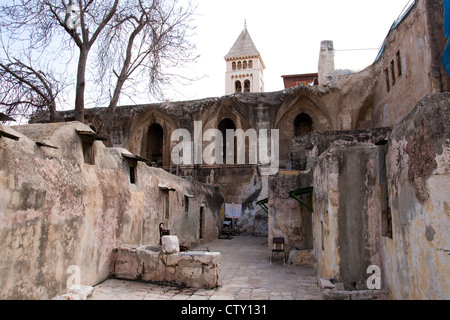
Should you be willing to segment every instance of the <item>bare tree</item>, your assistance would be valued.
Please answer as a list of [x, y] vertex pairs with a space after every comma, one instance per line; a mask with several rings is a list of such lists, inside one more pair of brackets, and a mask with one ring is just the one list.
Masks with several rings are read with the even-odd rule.
[[[112, 73], [116, 78], [111, 98], [103, 120], [98, 130], [100, 132], [107, 126], [118, 103], [123, 88], [126, 81], [130, 81], [135, 89], [139, 90], [139, 86], [156, 96], [162, 97], [163, 88], [170, 83], [175, 75], [168, 72], [169, 68], [195, 60], [192, 54], [195, 47], [188, 40], [190, 33], [193, 29], [192, 21], [195, 8], [189, 3], [186, 9], [178, 5], [178, 0], [130, 0], [123, 3], [111, 23], [106, 27], [105, 34], [99, 44], [99, 53], [98, 62], [100, 79], [104, 80], [105, 76]], [[147, 81], [147, 86], [141, 85]]]
[[[0, 27], [8, 31], [10, 36], [19, 41], [27, 41], [29, 45], [28, 49], [41, 49], [52, 44], [56, 41], [69, 48], [71, 43], [75, 43], [79, 50], [76, 86], [75, 111], [75, 119], [84, 122], [84, 107], [86, 80], [86, 71], [89, 52], [105, 27], [115, 14], [119, 0], [67, 0], [18, 0], [0, 7]], [[67, 42], [67, 35], [71, 41]]]
[[63, 88], [63, 86], [52, 74], [44, 72], [34, 67], [31, 61], [23, 62], [21, 60], [9, 58], [8, 60], [0, 60], [0, 106], [7, 115], [18, 116], [22, 116], [28, 118], [33, 116], [38, 112], [48, 110], [50, 114], [50, 122], [56, 122], [56, 99], [58, 95]]
[[[6, 30], [11, 40], [28, 42], [28, 50], [41, 51], [53, 46], [60, 47], [59, 53], [77, 47], [79, 51], [76, 82], [75, 105], [75, 119], [84, 122], [84, 113], [87, 70], [100, 75], [97, 84], [106, 86], [97, 91], [108, 90], [110, 94], [105, 120], [108, 123], [118, 103], [121, 94], [127, 81], [132, 85], [147, 81], [147, 90], [155, 95], [161, 92], [161, 88], [168, 84], [173, 75], [168, 72], [168, 68], [173, 67], [188, 61], [192, 61], [192, 45], [188, 42], [189, 31], [194, 30], [191, 26], [194, 9], [189, 2], [185, 8], [176, 0], [26, 0], [17, 0], [10, 4], [0, 6], [0, 29]], [[96, 52], [95, 65], [89, 64], [88, 57], [93, 47]], [[103, 123], [98, 130], [104, 128]]]

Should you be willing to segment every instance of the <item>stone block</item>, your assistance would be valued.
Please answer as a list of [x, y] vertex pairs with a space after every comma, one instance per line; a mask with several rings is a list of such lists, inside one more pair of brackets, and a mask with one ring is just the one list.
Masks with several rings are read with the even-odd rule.
[[92, 286], [78, 285], [74, 285], [70, 287], [70, 289], [65, 294], [54, 297], [52, 300], [87, 300], [87, 299], [92, 293], [94, 288]]
[[68, 291], [69, 294], [76, 294], [79, 296], [80, 300], [86, 300], [92, 293], [94, 288], [92, 286], [78, 285], [72, 285]]
[[289, 252], [289, 259], [288, 257], [289, 264], [293, 265], [312, 264], [313, 264], [314, 260], [313, 254], [312, 254], [311, 250], [296, 250], [294, 249]]
[[389, 292], [388, 292], [384, 290], [359, 290], [351, 292], [351, 300], [380, 300], [389, 299]]
[[337, 287], [333, 284], [332, 284], [330, 280], [322, 278], [319, 278], [319, 287], [323, 290], [327, 290], [327, 289], [331, 290], [335, 290], [336, 288]]
[[340, 291], [334, 290], [326, 289], [322, 291], [322, 299], [325, 300], [351, 300], [351, 292], [349, 291]]
[[162, 249], [163, 253], [174, 254], [176, 254], [180, 252], [180, 249], [178, 236], [171, 235], [169, 236], [163, 236], [162, 239]]
[[131, 280], [136, 279], [137, 271], [140, 267], [136, 259], [136, 249], [128, 246], [123, 246], [113, 250], [113, 255], [111, 269], [112, 273], [118, 278], [127, 279]]
[[71, 294], [67, 293], [53, 298], [50, 300], [81, 300], [78, 294]]
[[221, 286], [220, 271], [220, 260], [221, 254], [217, 252], [189, 251], [179, 253], [178, 237], [174, 236], [163, 236], [162, 241], [162, 252], [159, 248], [150, 246], [141, 246], [137, 248], [126, 246], [121, 247], [114, 250], [113, 259], [113, 264], [116, 277], [124, 279], [154, 281], [171, 282], [185, 285], [189, 287], [214, 288]]

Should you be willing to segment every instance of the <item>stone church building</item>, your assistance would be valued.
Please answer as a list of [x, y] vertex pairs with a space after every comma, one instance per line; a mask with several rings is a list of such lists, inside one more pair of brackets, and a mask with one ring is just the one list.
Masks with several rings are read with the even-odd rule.
[[[10, 155], [19, 152], [14, 139], [0, 138], [0, 197], [0, 212], [6, 212], [0, 234], [2, 252], [11, 252], [5, 258], [10, 265], [26, 265], [27, 257], [36, 256], [22, 247], [22, 255], [10, 251], [20, 237], [34, 240], [45, 248], [40, 235], [53, 232], [53, 237], [74, 227], [74, 238], [81, 237], [91, 260], [79, 253], [76, 257], [62, 247], [52, 255], [63, 261], [71, 260], [96, 270], [87, 283], [107, 277], [108, 249], [119, 243], [157, 245], [157, 224], [164, 219], [166, 229], [176, 230], [186, 244], [191, 245], [218, 237], [223, 230], [223, 204], [240, 204], [243, 212], [234, 226], [236, 232], [268, 238], [268, 257], [274, 238], [284, 237], [290, 263], [314, 263], [318, 277], [339, 284], [342, 299], [347, 292], [367, 290], [368, 269], [374, 265], [381, 270], [382, 287], [394, 299], [450, 299], [450, 213], [449, 209], [450, 171], [450, 78], [442, 62], [446, 39], [444, 33], [444, 9], [442, 0], [416, 0], [392, 26], [375, 61], [363, 71], [349, 74], [334, 68], [334, 41], [323, 41], [318, 49], [318, 78], [316, 84], [295, 86], [278, 92], [264, 92], [264, 62], [246, 27], [226, 55], [225, 96], [199, 100], [123, 106], [116, 109], [104, 142], [97, 141], [94, 132], [105, 109], [86, 110], [86, 124], [73, 123], [73, 111], [59, 112], [61, 123], [68, 122], [71, 128], [54, 127], [50, 133], [38, 124], [0, 128], [4, 132], [27, 139], [41, 130], [40, 142], [55, 146], [59, 130], [74, 131], [65, 140], [75, 146], [78, 131], [92, 131], [89, 142], [94, 145], [95, 166], [82, 165], [83, 155], [60, 146], [60, 150], [48, 149], [39, 157], [31, 152], [28, 157], [13, 161]], [[203, 141], [198, 150], [201, 154], [207, 153], [212, 142], [203, 135], [210, 129], [217, 129], [224, 137], [223, 146], [236, 145], [236, 141], [227, 140], [227, 130], [241, 130], [249, 136], [252, 131], [279, 139], [262, 146], [271, 154], [278, 150], [277, 170], [271, 176], [263, 173], [268, 164], [258, 156], [256, 162], [249, 161], [254, 148], [251, 139], [244, 140], [245, 163], [173, 163], [172, 150], [181, 142], [171, 137], [180, 128]], [[33, 293], [33, 297], [51, 296], [59, 291], [64, 278], [59, 270], [57, 278], [40, 271], [32, 276], [42, 292]], [[13, 178], [19, 167], [33, 167], [33, 162], [45, 164], [49, 175], [59, 168], [52, 181], [62, 188], [43, 193], [46, 177], [37, 167], [34, 178]], [[65, 214], [59, 218], [51, 209], [42, 210], [63, 191], [67, 200], [59, 205]], [[24, 296], [25, 281], [13, 277], [0, 288], [15, 288], [16, 296]], [[137, 183], [125, 183], [114, 177], [114, 169], [126, 180], [136, 168]], [[90, 218], [87, 207], [100, 204], [109, 209]], [[57, 167], [50, 165], [61, 151], [75, 163], [60, 161]], [[175, 213], [165, 219], [165, 206], [170, 201]], [[0, 279], [7, 279], [13, 270], [1, 267]], [[45, 278], [55, 284], [48, 293], [41, 282]], [[36, 261], [42, 268], [51, 257], [48, 253]], [[64, 241], [77, 253], [75, 242], [69, 236]], [[23, 199], [24, 193], [33, 194], [32, 204]], [[83, 216], [73, 212], [74, 205], [85, 210]], [[216, 152], [215, 157], [227, 158], [226, 147], [222, 152]], [[115, 200], [106, 205], [106, 194], [113, 194]], [[122, 153], [131, 161], [118, 164]], [[109, 185], [108, 179], [115, 179], [120, 187]], [[31, 226], [27, 225], [27, 215], [34, 217]], [[49, 218], [53, 222], [45, 225], [39, 221]], [[94, 235], [86, 236], [89, 228], [95, 230]], [[0, 289], [2, 298], [8, 297], [4, 289]], [[106, 150], [116, 150], [112, 157]], [[188, 210], [183, 207], [188, 200], [190, 204]], [[184, 214], [184, 210], [191, 213], [191, 219]], [[91, 246], [95, 241], [101, 250]]]

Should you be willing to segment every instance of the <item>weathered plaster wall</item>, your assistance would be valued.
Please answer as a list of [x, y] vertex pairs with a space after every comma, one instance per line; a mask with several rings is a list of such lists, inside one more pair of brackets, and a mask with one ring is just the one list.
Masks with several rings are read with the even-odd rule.
[[314, 251], [317, 262], [317, 272], [320, 277], [332, 279], [343, 283], [347, 289], [354, 289], [364, 287], [367, 277], [366, 271], [369, 265], [381, 262], [378, 256], [379, 239], [369, 236], [381, 229], [381, 222], [379, 218], [378, 189], [378, 147], [372, 144], [338, 141], [329, 149], [318, 158], [313, 170], [314, 204], [313, 226], [314, 234]]
[[[303, 188], [307, 188], [311, 186], [311, 172], [306, 172], [282, 170], [275, 176], [269, 178], [269, 223], [268, 227], [269, 243], [269, 251], [273, 248], [272, 238], [285, 238], [286, 253], [290, 253], [291, 249], [302, 250], [309, 250], [313, 248], [312, 217], [311, 211], [289, 195], [290, 192]], [[305, 203], [311, 206], [311, 194], [299, 196]]]
[[290, 165], [293, 170], [309, 170], [313, 166], [316, 159], [333, 145], [333, 143], [337, 141], [369, 143], [376, 144], [382, 140], [388, 139], [391, 128], [378, 128], [376, 129], [341, 131], [331, 131], [322, 133], [316, 132], [303, 136], [294, 138], [293, 142], [293, 146], [290, 151]]
[[161, 282], [187, 286], [191, 287], [212, 289], [222, 285], [221, 268], [220, 259], [222, 254], [218, 252], [200, 252], [192, 251], [170, 254], [163, 252], [160, 247], [144, 246], [137, 247], [129, 246], [124, 246], [114, 249], [111, 268], [111, 272], [119, 279], [140, 280], [155, 282]]
[[[370, 67], [372, 74], [371, 78], [377, 82], [374, 92], [373, 102], [367, 106], [372, 111], [361, 110], [358, 121], [362, 127], [365, 121], [371, 119], [373, 127], [391, 126], [397, 123], [408, 114], [415, 104], [427, 94], [435, 93], [449, 90], [450, 79], [444, 69], [441, 57], [445, 46], [445, 39], [443, 25], [443, 9], [442, 0], [418, 0], [407, 16], [396, 27], [391, 29], [385, 41], [384, 50], [379, 59]], [[387, 87], [385, 70], [389, 70], [390, 84], [390, 91]], [[395, 74], [395, 85], [392, 77], [392, 66], [392, 62]], [[400, 61], [396, 54], [399, 53]], [[398, 74], [400, 69], [402, 74]]]
[[[163, 221], [161, 203], [158, 184], [162, 183], [176, 190], [170, 193], [170, 216], [165, 225], [174, 234], [179, 234], [182, 244], [190, 245], [198, 241], [199, 206], [205, 203], [205, 240], [217, 238], [221, 225], [220, 209], [223, 199], [217, 188], [175, 177], [162, 170], [138, 163], [136, 184], [130, 184], [127, 162], [120, 156], [121, 149], [108, 150], [101, 142], [94, 142], [95, 165], [84, 164], [81, 141], [74, 130], [90, 130], [87, 126], [76, 122], [68, 123], [32, 125], [12, 128], [3, 126], [3, 130], [20, 137], [19, 142], [0, 137], [0, 252], [0, 299], [48, 299], [66, 290], [67, 268], [72, 265], [80, 266], [81, 284], [94, 285], [108, 276], [112, 249], [121, 244], [136, 244], [157, 245], [159, 241], [158, 223]], [[189, 212], [185, 214], [182, 200], [184, 191], [196, 197], [190, 200]], [[38, 147], [35, 142], [37, 140], [59, 148], [55, 149]]]
[[335, 141], [328, 150], [318, 157], [313, 169], [314, 203], [313, 229], [314, 233], [314, 251], [317, 262], [318, 276], [341, 282], [349, 289], [363, 288], [368, 276], [366, 272], [369, 265], [379, 266], [382, 274], [382, 288], [390, 290], [393, 299], [448, 299], [450, 292], [449, 279], [450, 271], [449, 248], [450, 217], [448, 207], [450, 143], [449, 138], [450, 94], [434, 94], [426, 97], [398, 124], [393, 127], [387, 142], [386, 167], [387, 174], [388, 204], [392, 217], [392, 238], [383, 232], [380, 184], [381, 165], [381, 146], [374, 146], [374, 141], [366, 144]]
[[394, 299], [450, 299], [450, 284], [449, 280], [450, 270], [450, 213], [449, 209], [450, 171], [450, 125], [450, 94], [436, 94], [425, 97], [400, 124], [394, 127], [388, 146], [387, 157], [387, 166], [389, 201], [392, 213], [393, 238], [383, 238], [383, 257], [386, 267], [384, 277], [390, 288]]

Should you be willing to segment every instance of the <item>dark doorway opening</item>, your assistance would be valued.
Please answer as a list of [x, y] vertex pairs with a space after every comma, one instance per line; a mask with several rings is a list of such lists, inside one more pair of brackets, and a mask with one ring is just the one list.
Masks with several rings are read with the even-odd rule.
[[307, 134], [313, 131], [313, 123], [312, 118], [308, 115], [304, 113], [302, 113], [297, 116], [294, 122], [294, 128], [295, 136], [302, 136]]
[[[222, 157], [223, 161], [222, 164], [227, 164], [226, 157], [227, 159], [227, 151], [229, 156], [233, 156], [234, 161], [233, 164], [236, 164], [237, 158], [237, 147], [235, 141], [228, 141], [227, 138], [227, 130], [233, 130], [235, 133], [236, 127], [234, 121], [228, 118], [225, 118], [220, 122], [218, 126], [218, 130], [222, 133], [223, 141], [223, 150], [222, 155], [216, 155], [216, 158]], [[231, 147], [232, 143], [234, 147], [232, 149]]]
[[147, 141], [147, 157], [152, 163], [156, 163], [159, 166], [163, 166], [163, 151], [164, 135], [164, 131], [162, 127], [158, 124], [153, 124], [148, 128]]

